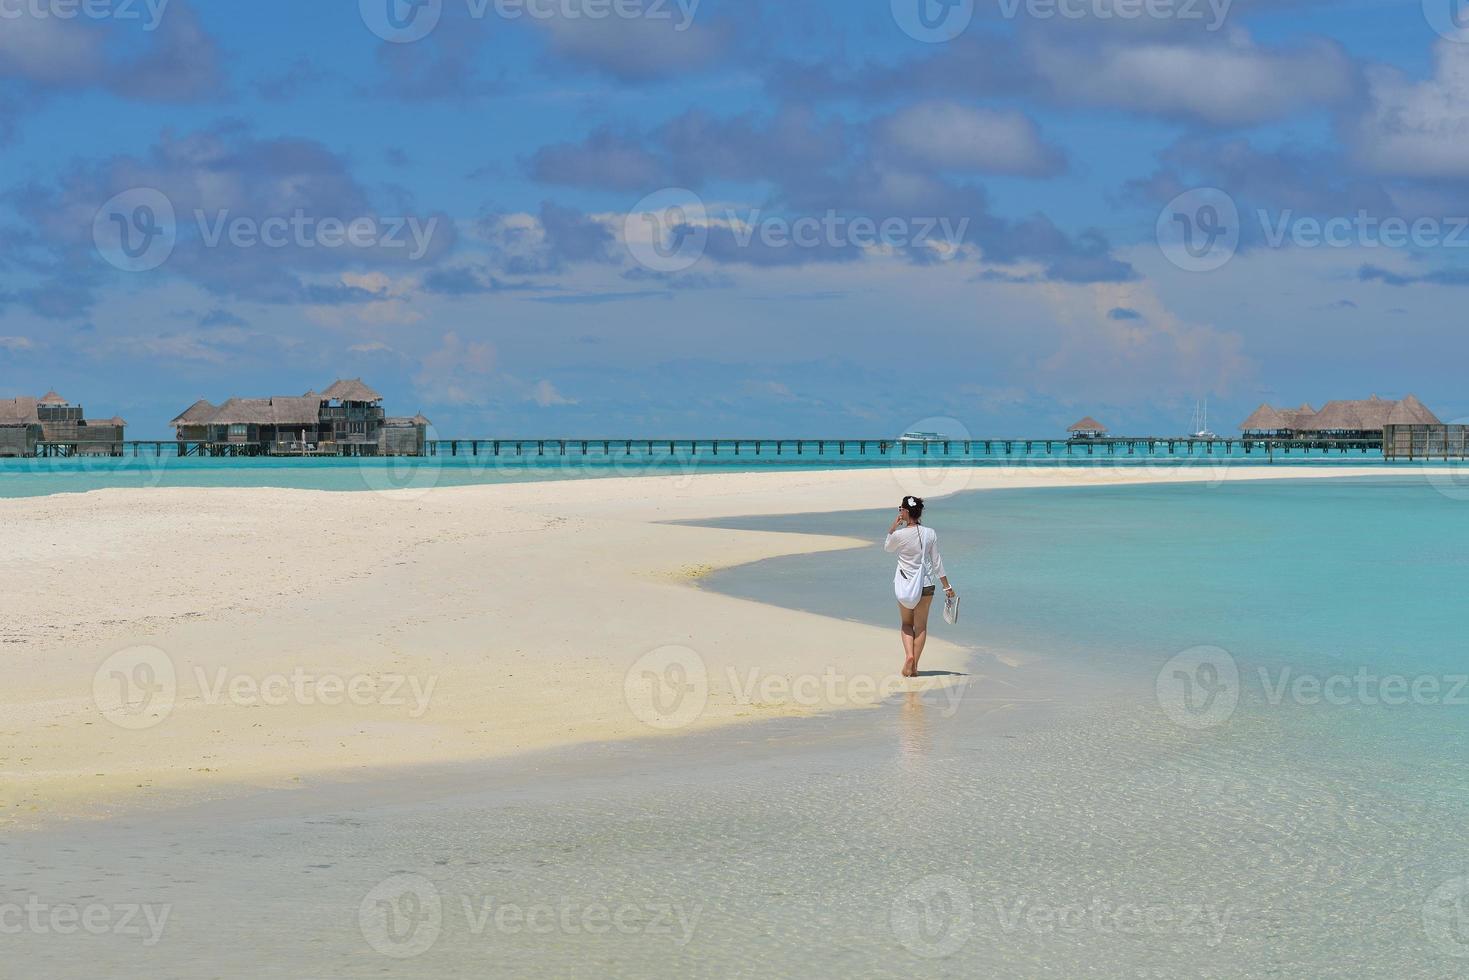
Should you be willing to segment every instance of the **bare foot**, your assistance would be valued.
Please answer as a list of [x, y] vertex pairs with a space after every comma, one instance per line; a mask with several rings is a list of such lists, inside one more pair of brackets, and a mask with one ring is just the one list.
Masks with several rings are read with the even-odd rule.
[[917, 665], [913, 658], [909, 657], [906, 661], [902, 671], [902, 676], [906, 678], [917, 677]]

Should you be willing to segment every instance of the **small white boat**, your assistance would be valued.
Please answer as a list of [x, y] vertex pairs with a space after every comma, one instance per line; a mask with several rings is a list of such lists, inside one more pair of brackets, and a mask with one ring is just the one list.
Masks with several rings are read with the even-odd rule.
[[948, 441], [948, 437], [938, 433], [928, 432], [907, 432], [900, 437], [899, 442], [906, 443], [936, 443]]
[[1196, 403], [1192, 427], [1191, 438], [1205, 440], [1216, 440], [1221, 437], [1209, 429], [1208, 416], [1208, 403], [1206, 399], [1203, 403]]

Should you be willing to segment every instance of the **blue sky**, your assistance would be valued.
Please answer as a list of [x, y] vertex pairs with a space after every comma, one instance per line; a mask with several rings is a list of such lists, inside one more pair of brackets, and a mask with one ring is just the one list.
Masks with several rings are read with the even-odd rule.
[[1460, 315], [1469, 277], [1469, 33], [1456, 25], [1461, 0], [810, 0], [801, 4], [745, 0], [273, 0], [0, 0], [0, 396], [59, 390], [99, 415], [123, 414], [137, 437], [166, 435], [166, 421], [197, 398], [296, 393], [360, 375], [387, 394], [390, 411], [423, 411], [446, 436], [882, 436], [917, 427], [980, 435], [1049, 435], [1088, 413], [1127, 433], [1181, 432], [1204, 397], [1224, 431], [1259, 404], [1415, 393], [1447, 420], [1467, 417]]

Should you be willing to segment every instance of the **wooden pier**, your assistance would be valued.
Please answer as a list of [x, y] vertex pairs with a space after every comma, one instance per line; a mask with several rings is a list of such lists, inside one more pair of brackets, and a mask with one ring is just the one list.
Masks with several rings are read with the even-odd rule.
[[709, 440], [667, 439], [555, 439], [515, 440], [444, 439], [427, 441], [426, 455], [444, 457], [622, 457], [731, 458], [740, 457], [921, 459], [963, 460], [1111, 457], [1194, 458], [1221, 457], [1282, 457], [1316, 455], [1367, 455], [1381, 451], [1381, 441], [1362, 439], [1316, 439], [1294, 440], [1254, 438], [1204, 440], [1187, 438], [1146, 437], [1140, 438], [1051, 439], [989, 439], [917, 441], [858, 439], [721, 439]]
[[[1074, 460], [1169, 460], [1246, 459], [1264, 462], [1305, 458], [1372, 457], [1392, 460], [1469, 459], [1469, 426], [1447, 427], [1449, 433], [1397, 432], [1385, 450], [1382, 439], [1289, 439], [1258, 437], [1203, 439], [1180, 437], [1109, 437], [1066, 439], [1005, 438], [925, 441], [882, 439], [613, 439], [441, 439], [425, 441], [423, 456], [435, 458], [546, 459], [550, 458], [625, 459], [703, 459], [727, 461], [750, 458], [790, 461], [942, 461], [960, 462]], [[42, 443], [35, 454], [43, 459], [100, 456], [141, 458], [262, 457], [266, 454], [229, 447], [174, 440], [131, 440], [94, 446], [76, 443]], [[270, 458], [320, 458], [316, 453], [270, 453]]]

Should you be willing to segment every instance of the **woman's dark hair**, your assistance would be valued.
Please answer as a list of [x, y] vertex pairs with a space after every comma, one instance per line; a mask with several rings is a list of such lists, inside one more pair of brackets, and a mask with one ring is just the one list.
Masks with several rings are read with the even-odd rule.
[[916, 520], [921, 519], [924, 508], [924, 499], [914, 496], [906, 496], [901, 502], [900, 507], [908, 511], [911, 517]]

